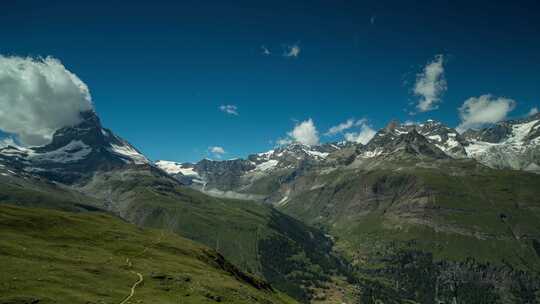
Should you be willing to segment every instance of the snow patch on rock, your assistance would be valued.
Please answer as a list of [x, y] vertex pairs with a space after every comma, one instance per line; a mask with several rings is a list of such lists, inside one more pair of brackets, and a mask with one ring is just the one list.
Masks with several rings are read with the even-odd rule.
[[181, 163], [170, 161], [160, 160], [155, 163], [158, 167], [168, 173], [173, 175], [175, 174], [179, 174], [179, 173], [185, 176], [194, 177], [199, 177], [199, 174], [195, 171], [193, 167], [190, 167], [185, 165]]
[[125, 160], [127, 163], [132, 162], [136, 164], [145, 164], [149, 163], [148, 159], [128, 144], [118, 145], [111, 143], [110, 146], [109, 151], [116, 154], [126, 158]]

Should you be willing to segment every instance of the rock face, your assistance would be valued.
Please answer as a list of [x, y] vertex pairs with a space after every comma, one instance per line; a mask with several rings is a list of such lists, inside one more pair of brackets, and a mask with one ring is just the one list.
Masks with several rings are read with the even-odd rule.
[[466, 144], [465, 138], [458, 133], [455, 129], [448, 127], [441, 123], [431, 120], [429, 120], [425, 123], [417, 126], [417, 131], [428, 139], [432, 143], [445, 152], [445, 153], [454, 158], [464, 158], [468, 156], [464, 148]]
[[419, 158], [429, 157], [430, 158], [448, 158], [449, 156], [427, 138], [416, 130], [416, 128], [409, 126], [400, 126], [395, 121], [383, 129], [376, 133], [374, 138], [364, 147], [362, 147], [360, 156], [366, 158], [376, 157], [377, 156], [404, 153], [408, 155], [413, 155]]
[[43, 176], [51, 180], [69, 184], [81, 180], [96, 171], [103, 171], [116, 169], [129, 165], [147, 165], [151, 163], [138, 150], [109, 130], [102, 127], [99, 119], [93, 111], [81, 113], [83, 120], [77, 125], [60, 129], [55, 132], [51, 143], [44, 146], [27, 148], [16, 146], [8, 146], [0, 149], [0, 164], [16, 171]]
[[202, 177], [206, 184], [211, 184], [221, 189], [229, 189], [240, 186], [240, 177], [246, 172], [255, 169], [255, 165], [249, 161], [240, 159], [221, 161], [214, 161], [205, 159], [194, 165], [193, 169]]

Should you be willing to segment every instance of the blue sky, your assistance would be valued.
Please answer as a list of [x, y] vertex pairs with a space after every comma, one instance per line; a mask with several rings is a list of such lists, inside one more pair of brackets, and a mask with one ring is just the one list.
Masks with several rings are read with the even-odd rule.
[[[494, 1], [415, 1], [226, 1], [153, 1], [145, 4], [117, 1], [78, 3], [74, 1], [20, 1], [0, 4], [0, 54], [7, 56], [54, 56], [89, 86], [94, 105], [105, 126], [127, 139], [152, 159], [192, 161], [208, 156], [208, 147], [221, 146], [227, 153], [222, 157], [232, 158], [270, 149], [299, 122], [311, 118], [321, 134], [321, 141], [342, 139], [322, 135], [329, 128], [351, 118], [366, 118], [371, 128], [381, 128], [391, 119], [421, 121], [431, 117], [456, 127], [460, 122], [458, 108], [469, 98], [486, 94], [514, 99], [516, 104], [509, 117], [523, 116], [532, 108], [540, 105], [540, 5], [531, 0], [505, 4]], [[441, 93], [438, 109], [419, 114], [415, 106], [420, 97], [412, 93], [418, 74], [439, 54], [444, 56], [444, 75], [448, 89]], [[218, 108], [222, 105], [236, 105], [238, 115], [227, 114]], [[300, 48], [298, 56], [284, 57], [292, 45]], [[270, 51], [270, 55], [263, 54], [262, 45]]]

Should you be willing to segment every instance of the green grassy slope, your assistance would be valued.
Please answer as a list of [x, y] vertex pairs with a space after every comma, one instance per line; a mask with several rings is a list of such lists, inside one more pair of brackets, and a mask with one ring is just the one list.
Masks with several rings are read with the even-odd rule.
[[[517, 171], [492, 170], [468, 161], [460, 161], [426, 163], [421, 165], [408, 165], [403, 163], [387, 164], [385, 168], [331, 171], [327, 174], [314, 173], [297, 179], [295, 186], [303, 188], [307, 191], [298, 192], [282, 207], [283, 211], [314, 225], [318, 225], [336, 237], [338, 246], [362, 271], [361, 277], [380, 278], [371, 290], [380, 288], [378, 295], [393, 293], [393, 297], [382, 298], [390, 303], [397, 298], [406, 298], [422, 303], [443, 299], [452, 301], [453, 295], [443, 294], [459, 281], [474, 285], [465, 288], [459, 300], [474, 303], [478, 300], [466, 300], [472, 289], [483, 290], [497, 290], [496, 294], [484, 298], [497, 297], [491, 303], [519, 303], [528, 297], [540, 299], [540, 245], [540, 176]], [[433, 269], [433, 277], [428, 277], [419, 270], [409, 277], [403, 277], [407, 272], [406, 268], [419, 260], [419, 268]], [[428, 281], [440, 282], [440, 286], [431, 286], [422, 291], [418, 287]], [[406, 284], [416, 280], [409, 285], [411, 293], [404, 292]], [[445, 282], [455, 272], [460, 274]], [[441, 293], [437, 296], [433, 293], [436, 288]], [[314, 189], [310, 185], [323, 185]]]
[[[516, 256], [514, 247], [523, 245], [527, 260], [537, 262], [537, 257], [532, 245], [532, 240], [540, 237], [540, 176], [516, 171], [480, 170], [457, 176], [437, 169], [415, 168], [396, 171], [386, 170], [346, 172], [341, 175], [329, 177], [325, 187], [303, 193], [283, 207], [286, 212], [314, 224], [330, 227], [335, 234], [355, 247], [374, 248], [370, 240], [384, 242], [420, 239], [417, 243], [446, 258], [464, 259], [471, 256], [491, 262], [501, 262], [503, 257], [513, 260], [514, 264], [523, 266]], [[475, 245], [467, 246], [467, 239]], [[498, 244], [497, 251], [492, 250]]]
[[59, 185], [37, 177], [8, 175], [0, 175], [0, 203], [4, 203], [32, 207], [31, 206], [52, 208], [67, 211], [75, 211], [96, 210], [96, 206], [101, 206], [101, 201], [90, 197]]
[[348, 276], [348, 267], [339, 257], [333, 254], [333, 242], [320, 231], [310, 227], [276, 210], [270, 206], [248, 201], [214, 198], [197, 191], [181, 186], [167, 177], [162, 177], [147, 171], [134, 171], [112, 172], [97, 176], [85, 187], [85, 191], [101, 194], [109, 199], [117, 210], [113, 210], [129, 221], [141, 226], [168, 230], [212, 247], [242, 269], [265, 277], [275, 286], [302, 301], [307, 301], [312, 296], [311, 287], [320, 285], [334, 276]]
[[135, 293], [128, 303], [210, 303], [214, 302], [235, 303], [295, 303], [291, 299], [276, 291], [262, 281], [242, 272], [227, 262], [216, 252], [173, 234], [152, 230], [143, 230], [104, 213], [69, 213], [47, 209], [29, 208], [1, 205], [0, 210], [0, 285], [0, 303], [120, 303], [129, 295], [131, 287], [139, 280], [137, 273], [142, 275], [143, 281], [135, 289]]

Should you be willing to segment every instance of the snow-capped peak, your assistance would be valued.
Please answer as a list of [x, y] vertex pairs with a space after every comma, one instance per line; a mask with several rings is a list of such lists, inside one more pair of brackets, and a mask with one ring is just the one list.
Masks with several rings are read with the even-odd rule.
[[[429, 118], [425, 123], [417, 124], [401, 124], [397, 121], [392, 121], [384, 128], [378, 131], [374, 137], [362, 149], [361, 157], [366, 158], [372, 158], [384, 154], [392, 153], [396, 143], [406, 141], [405, 137], [413, 139], [419, 136], [424, 137], [427, 142], [433, 145], [438, 149], [441, 150], [447, 155], [454, 158], [461, 158], [466, 156], [463, 146], [465, 142], [456, 130], [448, 127], [442, 123]], [[430, 153], [439, 157], [438, 153]]]
[[146, 157], [126, 141], [115, 135], [109, 130], [103, 128], [95, 112], [89, 111], [80, 114], [83, 119], [78, 125], [65, 127], [56, 131], [51, 142], [43, 146], [33, 147], [22, 147], [9, 145], [0, 149], [0, 163], [25, 171], [46, 176], [52, 180], [69, 183], [98, 170], [109, 170], [129, 164], [141, 165], [150, 163]]

